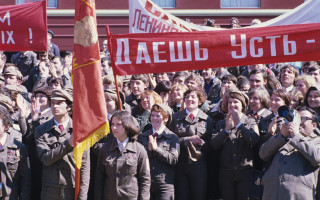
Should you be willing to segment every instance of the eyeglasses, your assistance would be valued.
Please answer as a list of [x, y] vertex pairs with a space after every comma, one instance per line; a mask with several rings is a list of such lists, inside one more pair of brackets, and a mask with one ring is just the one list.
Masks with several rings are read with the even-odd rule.
[[309, 120], [312, 120], [312, 118], [308, 117], [301, 117], [301, 122], [305, 122]]

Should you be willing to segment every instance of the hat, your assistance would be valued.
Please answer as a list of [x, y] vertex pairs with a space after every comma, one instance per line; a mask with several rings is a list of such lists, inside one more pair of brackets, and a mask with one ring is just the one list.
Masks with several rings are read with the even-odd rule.
[[51, 100], [66, 100], [72, 102], [73, 102], [73, 98], [72, 95], [65, 90], [61, 89], [58, 89], [53, 91], [51, 96]]
[[7, 68], [4, 72], [4, 76], [9, 75], [13, 75], [17, 76], [17, 78], [21, 80], [23, 77], [20, 71], [16, 69], [9, 67], [11, 68]]
[[168, 113], [168, 120], [167, 125], [169, 125], [171, 123], [172, 119], [172, 109], [168, 106], [164, 104], [153, 104], [158, 106], [159, 106], [159, 107]]
[[[105, 93], [109, 93], [117, 96], [117, 93], [114, 86], [114, 89], [112, 86], [112, 88], [104, 90]], [[125, 95], [120, 91], [119, 90], [119, 94], [122, 105], [124, 105], [125, 101], [126, 103], [125, 99]]]
[[47, 86], [43, 86], [41, 87], [35, 88], [33, 92], [35, 96], [37, 93], [41, 93], [45, 94], [49, 99], [51, 97], [52, 91], [51, 87]]
[[240, 91], [234, 90], [235, 91], [231, 91], [229, 94], [229, 99], [230, 97], [233, 98], [237, 98], [242, 104], [243, 109], [242, 112], [245, 113], [246, 113], [248, 104], [249, 103], [249, 99], [247, 95], [244, 93]]
[[48, 29], [48, 33], [51, 34], [52, 38], [54, 38], [54, 34], [53, 31], [52, 31]]
[[13, 113], [14, 112], [12, 107], [12, 103], [11, 99], [7, 96], [3, 94], [0, 94], [0, 106], [6, 109], [11, 113]]
[[19, 86], [13, 85], [6, 85], [5, 88], [6, 89], [9, 91], [13, 91], [21, 93], [23, 92], [21, 88]]

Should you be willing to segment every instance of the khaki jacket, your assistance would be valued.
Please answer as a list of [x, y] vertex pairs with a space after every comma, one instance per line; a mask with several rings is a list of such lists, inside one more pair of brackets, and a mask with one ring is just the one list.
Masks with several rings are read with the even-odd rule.
[[[35, 138], [38, 154], [40, 159], [43, 164], [42, 179], [42, 188], [57, 188], [64, 189], [72, 191], [73, 188], [75, 188], [75, 164], [73, 151], [73, 147], [69, 145], [68, 139], [69, 139], [72, 133], [72, 121], [71, 117], [67, 126], [62, 133], [54, 122], [54, 117], [52, 119], [37, 127], [35, 131]], [[90, 175], [90, 158], [89, 151], [87, 151], [83, 154], [82, 161], [82, 166], [80, 170], [81, 177], [79, 199], [87, 199], [87, 194], [89, 185]], [[46, 198], [42, 196], [43, 200]], [[56, 199], [59, 199], [58, 195]]]
[[136, 141], [129, 140], [123, 152], [120, 151], [116, 138], [110, 136], [110, 139], [104, 144], [99, 153], [96, 175], [95, 186], [95, 200], [129, 200], [138, 199], [145, 200], [150, 199], [150, 186], [151, 182], [149, 161], [147, 153], [142, 145]]

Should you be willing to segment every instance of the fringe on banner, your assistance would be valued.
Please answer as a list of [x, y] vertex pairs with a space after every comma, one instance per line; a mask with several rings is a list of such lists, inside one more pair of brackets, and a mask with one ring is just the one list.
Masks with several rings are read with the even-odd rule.
[[77, 168], [80, 169], [82, 165], [82, 157], [83, 153], [91, 147], [97, 142], [104, 137], [109, 133], [110, 133], [110, 129], [109, 124], [107, 121], [106, 123], [90, 135], [84, 140], [78, 144], [77, 145], [74, 149], [74, 153], [75, 163]]

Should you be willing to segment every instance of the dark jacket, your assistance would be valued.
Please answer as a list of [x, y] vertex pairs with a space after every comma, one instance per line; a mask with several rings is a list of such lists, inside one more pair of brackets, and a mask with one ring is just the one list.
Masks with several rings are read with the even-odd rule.
[[252, 146], [258, 143], [259, 139], [259, 134], [254, 131], [254, 126], [256, 126], [255, 119], [249, 118], [244, 114], [240, 120], [243, 123], [238, 128], [234, 128], [230, 130], [230, 134], [225, 131], [225, 120], [219, 121], [216, 129], [211, 137], [210, 143], [213, 149], [221, 149], [220, 160], [220, 168], [223, 169], [233, 170], [251, 168], [253, 167], [253, 153]]
[[[220, 96], [221, 80], [219, 78], [215, 77], [213, 81], [213, 83], [209, 90], [207, 94], [207, 100], [208, 100], [212, 103], [216, 103], [220, 100]], [[205, 88], [207, 86], [204, 86], [204, 90]]]
[[138, 140], [145, 148], [148, 154], [150, 164], [152, 184], [174, 184], [174, 165], [178, 162], [179, 150], [179, 140], [177, 136], [167, 128], [157, 137], [158, 148], [153, 151], [148, 150], [149, 142], [149, 136], [153, 134], [153, 129], [149, 130], [140, 134]]
[[192, 122], [185, 110], [180, 111], [176, 113], [174, 113], [173, 118], [170, 129], [172, 131], [179, 137], [179, 141], [181, 146], [181, 150], [179, 158], [179, 162], [185, 163], [189, 163], [194, 162], [193, 153], [189, 151], [193, 149], [193, 147], [190, 148], [190, 140], [191, 136], [197, 135], [205, 142], [200, 145], [195, 145], [194, 148], [197, 152], [202, 154], [201, 160], [205, 159], [205, 151], [208, 150], [208, 145], [209, 133], [210, 135], [212, 130], [213, 124], [211, 118], [199, 109], [198, 115], [194, 117]]
[[114, 199], [123, 200], [140, 199], [142, 200], [150, 198], [150, 168], [147, 153], [142, 145], [136, 141], [129, 141], [126, 146], [123, 152], [121, 152], [118, 146], [116, 138], [112, 137], [103, 145], [99, 153], [98, 162], [96, 173], [95, 190], [95, 200], [116, 200]]
[[[44, 195], [44, 187], [47, 193], [50, 188], [58, 188], [63, 189], [66, 191], [71, 191], [75, 186], [75, 177], [72, 175], [75, 174], [75, 163], [73, 151], [73, 147], [69, 144], [68, 140], [72, 133], [72, 121], [71, 117], [68, 124], [65, 128], [63, 132], [56, 126], [54, 122], [54, 117], [52, 119], [37, 127], [35, 131], [35, 139], [37, 147], [38, 154], [40, 159], [43, 164], [42, 179], [42, 199], [46, 199], [46, 195]], [[87, 199], [87, 194], [89, 185], [90, 175], [90, 162], [89, 151], [87, 151], [83, 154], [82, 161], [82, 166], [80, 172], [81, 177], [79, 199]], [[60, 194], [56, 194], [56, 199], [60, 199]], [[74, 194], [70, 196], [74, 199]], [[50, 198], [53, 194], [50, 194]]]
[[8, 134], [5, 144], [3, 146], [3, 151], [0, 152], [1, 182], [2, 180], [2, 198], [6, 200], [17, 199], [23, 200], [30, 199], [31, 190], [31, 179], [30, 170], [28, 164], [28, 154], [25, 145], [20, 142], [16, 140]]

